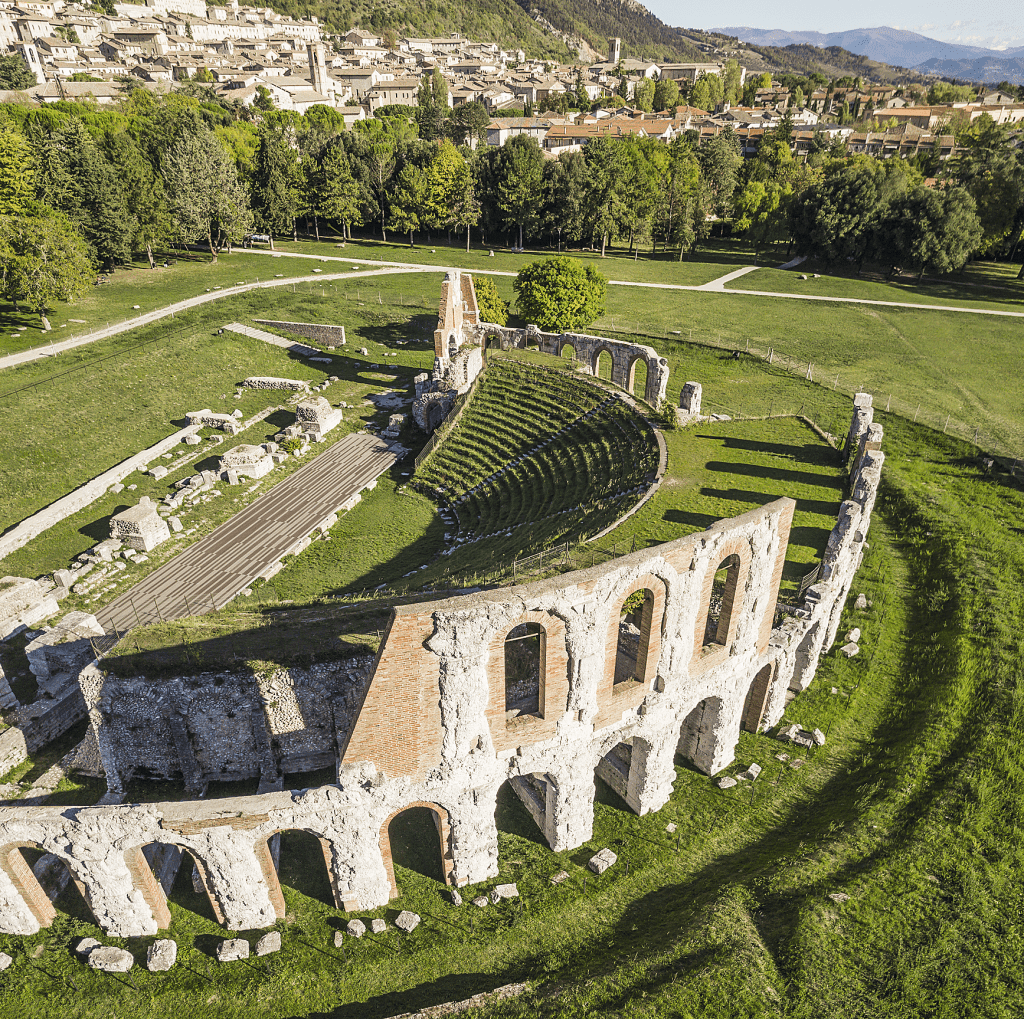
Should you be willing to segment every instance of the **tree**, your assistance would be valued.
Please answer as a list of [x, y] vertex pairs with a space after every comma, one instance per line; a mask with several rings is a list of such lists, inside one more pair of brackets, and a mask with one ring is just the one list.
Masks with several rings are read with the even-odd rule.
[[253, 179], [252, 207], [258, 224], [270, 235], [273, 250], [273, 233], [290, 232], [297, 212], [296, 194], [293, 185], [293, 169], [295, 162], [295, 155], [283, 134], [265, 126], [260, 133], [260, 140], [255, 161]]
[[23, 135], [9, 124], [3, 124], [0, 128], [0, 215], [6, 216], [19, 214], [34, 194], [35, 173], [30, 145]]
[[741, 190], [735, 199], [736, 214], [733, 224], [734, 230], [745, 234], [752, 240], [756, 254], [763, 245], [786, 238], [788, 205], [792, 196], [792, 190], [788, 185], [770, 181], [750, 180]]
[[423, 214], [425, 193], [426, 189], [424, 175], [413, 163], [407, 162], [395, 179], [390, 198], [389, 228], [401, 233], [408, 232], [410, 246], [414, 245], [414, 232], [420, 227], [420, 219]]
[[743, 161], [740, 152], [738, 140], [731, 129], [727, 129], [699, 147], [698, 154], [703, 182], [709, 195], [709, 212], [724, 218], [731, 213], [732, 199], [736, 186], [738, 174]]
[[276, 105], [269, 89], [262, 85], [256, 85], [256, 96], [253, 101], [252, 107], [260, 112], [269, 112], [276, 109]]
[[469, 102], [461, 105], [452, 110], [447, 121], [448, 134], [456, 144], [470, 144], [486, 140], [486, 130], [491, 118], [484, 104], [477, 102]]
[[420, 137], [426, 140], [434, 140], [443, 134], [445, 120], [449, 112], [447, 84], [439, 69], [435, 68], [430, 75], [424, 75], [421, 79], [417, 97], [418, 106], [417, 117]]
[[587, 327], [603, 313], [607, 280], [591, 266], [565, 256], [555, 256], [531, 263], [520, 270], [513, 284], [517, 297], [517, 310], [521, 317], [547, 331], [578, 331]]
[[483, 276], [474, 276], [474, 288], [476, 296], [480, 321], [502, 326], [506, 325], [509, 315], [509, 305], [499, 294], [496, 285], [491, 277]]
[[543, 180], [543, 157], [538, 144], [534, 139], [524, 135], [519, 135], [512, 138], [503, 146], [499, 162], [498, 205], [508, 227], [518, 227], [520, 248], [522, 248], [524, 228], [530, 229], [538, 222]]
[[973, 87], [968, 85], [958, 86], [946, 81], [939, 80], [934, 82], [929, 89], [927, 96], [927, 105], [944, 105], [959, 102], [970, 102], [974, 97], [975, 91]]
[[637, 238], [646, 236], [657, 199], [657, 185], [654, 161], [654, 140], [627, 139], [619, 143], [623, 156], [623, 178], [620, 192], [621, 196], [616, 221], [620, 233], [628, 232], [630, 254], [634, 249], [634, 242]]
[[581, 110], [585, 110], [589, 107], [590, 101], [589, 95], [586, 89], [582, 67], [577, 67], [576, 72], [574, 88], [574, 96], [577, 107]]
[[592, 245], [599, 236], [601, 243], [601, 255], [605, 256], [607, 241], [619, 218], [624, 178], [622, 147], [605, 135], [588, 141], [584, 153], [588, 170], [583, 201], [586, 226]]
[[629, 81], [624, 73], [620, 75], [616, 90], [616, 94], [625, 101], [629, 99]]
[[342, 222], [343, 237], [350, 237], [350, 225], [362, 223], [360, 204], [360, 187], [352, 172], [344, 147], [338, 144], [333, 144], [317, 158], [309, 157], [303, 163], [304, 192], [303, 197], [304, 210], [314, 217], [314, 228], [316, 236], [319, 241], [319, 218], [325, 218]]
[[650, 79], [645, 77], [635, 85], [634, 92], [634, 106], [645, 112], [650, 112], [654, 109], [655, 83]]
[[380, 222], [382, 238], [386, 242], [387, 192], [396, 167], [397, 142], [392, 121], [376, 119], [357, 122], [356, 129], [362, 143], [360, 155], [368, 187], [376, 206], [376, 214]]
[[702, 74], [695, 83], [691, 91], [689, 99], [690, 104], [698, 109], [706, 111], [710, 111], [712, 107], [712, 96], [710, 86], [706, 75]]
[[724, 101], [734, 104], [738, 103], [742, 96], [741, 76], [742, 72], [737, 60], [730, 58], [726, 61], [722, 74], [724, 97]]
[[103, 140], [103, 149], [109, 163], [118, 167], [127, 205], [133, 216], [135, 228], [131, 241], [133, 251], [145, 251], [151, 269], [155, 268], [154, 247], [165, 243], [170, 237], [171, 219], [162, 181], [129, 132], [109, 133]]
[[48, 331], [47, 313], [56, 301], [70, 302], [87, 291], [93, 280], [94, 270], [88, 247], [66, 216], [43, 205], [35, 204], [25, 214], [0, 217], [0, 279], [4, 296], [17, 307], [22, 302], [39, 315], [44, 329]]
[[246, 188], [239, 180], [233, 161], [210, 130], [195, 115], [180, 131], [164, 155], [162, 163], [163, 175], [176, 227], [186, 243], [205, 238], [213, 262], [217, 262], [217, 249], [223, 238], [229, 243], [249, 227], [251, 216]]
[[0, 56], [0, 88], [7, 90], [21, 90], [26, 89], [37, 83], [36, 76], [23, 57], [18, 53]]
[[214, 83], [215, 79], [211, 71], [205, 67], [198, 68], [193, 76], [192, 80], [199, 83], [208, 84]]
[[655, 83], [653, 103], [653, 109], [659, 111], [671, 109], [678, 104], [679, 96], [679, 87], [676, 81], [670, 78], [663, 78]]

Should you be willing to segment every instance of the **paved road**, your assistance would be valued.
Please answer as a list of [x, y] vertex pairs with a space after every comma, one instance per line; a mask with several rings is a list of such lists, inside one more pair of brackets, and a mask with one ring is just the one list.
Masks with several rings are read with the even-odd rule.
[[96, 613], [106, 632], [123, 632], [135, 626], [208, 612], [224, 606], [349, 498], [390, 468], [398, 457], [383, 440], [364, 431], [344, 437], [312, 461]]

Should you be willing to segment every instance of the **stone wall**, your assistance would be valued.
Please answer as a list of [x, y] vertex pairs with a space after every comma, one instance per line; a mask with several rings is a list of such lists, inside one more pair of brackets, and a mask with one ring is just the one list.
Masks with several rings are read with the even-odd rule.
[[[821, 566], [821, 575], [794, 617], [772, 628], [795, 502], [786, 497], [697, 533], [578, 572], [535, 583], [395, 607], [367, 685], [350, 685], [338, 737], [338, 782], [316, 789], [222, 800], [74, 808], [0, 808], [0, 930], [30, 934], [50, 918], [16, 847], [36, 845], [66, 861], [103, 929], [120, 936], [153, 934], [166, 915], [158, 883], [138, 855], [149, 843], [171, 844], [194, 854], [217, 916], [231, 929], [262, 929], [283, 914], [284, 905], [266, 841], [281, 829], [298, 828], [320, 837], [337, 906], [347, 909], [378, 907], [396, 895], [386, 826], [395, 814], [413, 805], [428, 806], [438, 819], [445, 873], [455, 886], [483, 881], [497, 874], [496, 797], [505, 782], [520, 796], [553, 850], [569, 850], [591, 838], [596, 774], [606, 777], [638, 814], [658, 810], [671, 794], [677, 750], [710, 775], [731, 763], [741, 728], [761, 729], [781, 719], [788, 691], [809, 685], [821, 654], [831, 646], [864, 546], [883, 463], [878, 427], [860, 431], [849, 500], [844, 501]], [[537, 710], [529, 715], [505, 712], [504, 639], [525, 622], [540, 626], [542, 652]], [[117, 759], [149, 748], [118, 748], [99, 708], [108, 680], [87, 669], [82, 684], [109, 782], [118, 788]], [[232, 736], [226, 712], [252, 702], [224, 685], [212, 726], [225, 746]], [[618, 646], [624, 601], [643, 591], [642, 606], [631, 619], [631, 649]], [[295, 718], [283, 717], [282, 731], [324, 708], [322, 701], [305, 708], [293, 680]], [[729, 571], [714, 626], [709, 619], [715, 574], [728, 563]], [[251, 715], [235, 728], [237, 758], [257, 755], [245, 734]], [[174, 683], [153, 684], [151, 698], [169, 697]], [[150, 720], [163, 709], [155, 703], [139, 709]]]
[[346, 345], [345, 326], [319, 323], [305, 323], [281, 321], [261, 320], [256, 319], [257, 324], [263, 325], [302, 336], [320, 343], [330, 348]]

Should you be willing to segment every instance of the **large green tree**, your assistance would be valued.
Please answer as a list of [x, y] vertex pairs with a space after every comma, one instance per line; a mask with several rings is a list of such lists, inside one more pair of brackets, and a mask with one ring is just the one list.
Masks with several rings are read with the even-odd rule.
[[425, 175], [413, 162], [407, 162], [395, 177], [390, 195], [388, 227], [398, 233], [408, 233], [410, 246], [414, 245], [414, 233], [420, 226], [424, 213], [426, 189]]
[[653, 109], [657, 111], [665, 111], [677, 106], [679, 99], [679, 87], [676, 81], [670, 78], [661, 78], [655, 84], [653, 103]]
[[603, 313], [607, 281], [596, 269], [566, 256], [555, 256], [531, 263], [520, 270], [513, 284], [517, 297], [517, 310], [521, 317], [547, 331], [578, 331], [587, 327]]
[[252, 206], [257, 225], [270, 235], [272, 249], [274, 233], [291, 232], [298, 209], [295, 181], [296, 153], [291, 147], [287, 138], [281, 131], [264, 126], [262, 130], [254, 164]]
[[525, 135], [519, 135], [510, 139], [503, 147], [499, 161], [498, 204], [507, 228], [519, 230], [519, 248], [523, 247], [524, 230], [532, 230], [539, 220], [543, 183], [543, 157], [539, 146], [535, 140]]
[[24, 90], [37, 83], [36, 76], [23, 57], [17, 53], [0, 56], [0, 88], [7, 90]]
[[35, 170], [31, 146], [22, 133], [9, 124], [2, 124], [0, 128], [0, 214], [5, 216], [20, 213], [33, 196], [35, 189]]

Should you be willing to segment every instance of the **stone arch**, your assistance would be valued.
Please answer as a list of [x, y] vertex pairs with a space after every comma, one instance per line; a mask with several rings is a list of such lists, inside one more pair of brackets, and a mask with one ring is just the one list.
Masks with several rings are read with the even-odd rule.
[[162, 910], [167, 913], [167, 923], [162, 923], [156, 908], [154, 914], [160, 927], [168, 926], [170, 921], [165, 892], [155, 875], [145, 850], [151, 845], [173, 847], [180, 855], [179, 866], [187, 866], [191, 863], [194, 868], [193, 881], [198, 874], [198, 881], [208, 901], [215, 920], [219, 925], [227, 927], [228, 918], [214, 890], [209, 877], [210, 867], [203, 855], [190, 844], [170, 841], [154, 841], [140, 844], [126, 851], [125, 860], [131, 874], [135, 887], [141, 890], [152, 910], [151, 897], [161, 903]]
[[721, 725], [724, 714], [724, 703], [720, 697], [710, 696], [700, 701], [684, 716], [681, 724], [677, 752], [682, 757], [690, 762], [699, 770], [707, 774], [713, 773], [715, 759], [718, 755]]
[[[499, 751], [555, 735], [558, 721], [567, 709], [569, 688], [568, 679], [568, 653], [566, 648], [565, 625], [562, 619], [549, 612], [531, 611], [522, 614], [501, 628], [492, 638], [488, 646], [487, 667], [489, 690], [487, 716], [495, 749]], [[540, 628], [540, 651], [537, 710], [508, 717], [506, 698], [506, 682], [507, 672], [506, 649], [508, 636], [521, 627], [531, 624]]]
[[[599, 728], [619, 718], [624, 710], [638, 705], [653, 686], [660, 658], [667, 597], [667, 585], [663, 579], [652, 574], [647, 574], [637, 578], [618, 591], [610, 601], [605, 643], [605, 662], [598, 694], [598, 715], [594, 725]], [[644, 592], [642, 600], [635, 609], [629, 612], [630, 620], [623, 619], [623, 611], [630, 599], [640, 592]], [[638, 631], [628, 643], [622, 636], [625, 624]]]
[[425, 808], [433, 814], [434, 822], [438, 832], [441, 858], [441, 867], [444, 883], [451, 886], [454, 863], [451, 848], [451, 835], [449, 815], [447, 810], [438, 804], [426, 801], [413, 801], [392, 812], [385, 820], [380, 828], [379, 845], [389, 887], [389, 898], [394, 899], [400, 895], [395, 878], [391, 841], [389, 830], [392, 821], [401, 814], [413, 808]]
[[[627, 390], [633, 395], [647, 402], [652, 369], [648, 357], [644, 354], [638, 354], [631, 359], [627, 375]], [[636, 371], [638, 364], [642, 370], [642, 377], [638, 380]], [[637, 386], [638, 381], [642, 381], [642, 386]]]
[[[571, 340], [563, 339], [559, 342], [556, 353], [559, 358], [566, 358], [573, 361], [577, 360], [577, 353], [575, 345]], [[567, 349], [571, 353], [566, 354]]]
[[[594, 377], [606, 378], [606, 381], [613, 381], [615, 370], [615, 359], [610, 347], [605, 344], [600, 344], [593, 352], [591, 359], [591, 372]], [[606, 377], [601, 374], [602, 366], [601, 358], [604, 353], [608, 358], [608, 373]]]
[[334, 855], [332, 843], [318, 831], [300, 824], [296, 824], [275, 829], [264, 836], [254, 845], [254, 851], [268, 889], [270, 900], [279, 919], [286, 915], [286, 907], [280, 882], [280, 870], [281, 836], [299, 832], [317, 841], [324, 861], [328, 885], [333, 904], [339, 909], [347, 909], [346, 905], [339, 900], [333, 863]]
[[760, 731], [768, 701], [777, 662], [764, 665], [754, 676], [747, 690], [740, 719], [740, 730], [755, 733]]
[[728, 657], [728, 648], [735, 639], [740, 620], [742, 596], [749, 570], [750, 556], [750, 544], [736, 538], [715, 551], [713, 560], [709, 560], [704, 578], [694, 637], [694, 655], [690, 670], [699, 672], [721, 663]]
[[458, 339], [454, 331], [451, 331], [447, 339], [447, 355], [449, 359], [454, 359], [458, 352]]
[[134, 888], [140, 891], [153, 914], [158, 929], [165, 929], [171, 925], [171, 917], [167, 903], [167, 889], [156, 874], [161, 864], [170, 865], [173, 869], [170, 882], [172, 885], [182, 858], [181, 850], [170, 843], [153, 842], [128, 848], [124, 854], [125, 863], [129, 871]]

